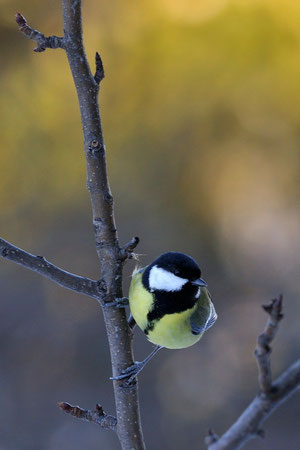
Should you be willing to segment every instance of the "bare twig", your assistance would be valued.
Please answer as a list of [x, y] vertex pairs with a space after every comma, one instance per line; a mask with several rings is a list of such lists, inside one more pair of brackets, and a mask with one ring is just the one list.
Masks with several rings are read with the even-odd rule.
[[129, 242], [120, 249], [120, 257], [122, 261], [133, 258], [135, 254], [134, 255], [133, 251], [137, 246], [138, 245], [140, 240], [139, 237], [133, 237]]
[[30, 39], [36, 41], [38, 45], [34, 50], [36, 52], [43, 52], [47, 48], [55, 49], [60, 48], [64, 48], [64, 42], [62, 37], [52, 36], [47, 37], [39, 31], [32, 28], [27, 24], [25, 17], [22, 14], [18, 13], [14, 16], [19, 27], [20, 31]]
[[264, 432], [261, 428], [262, 424], [278, 406], [284, 402], [300, 388], [300, 359], [293, 364], [278, 378], [272, 383], [269, 358], [270, 350], [269, 346], [274, 338], [277, 331], [279, 322], [282, 318], [282, 296], [272, 301], [271, 304], [263, 307], [269, 315], [268, 321], [264, 331], [258, 338], [258, 344], [255, 353], [258, 362], [260, 391], [246, 409], [232, 426], [218, 439], [215, 433], [212, 440], [210, 432], [205, 441], [209, 450], [236, 450], [242, 447], [245, 443], [251, 439], [264, 436]]
[[68, 272], [54, 265], [48, 261], [42, 256], [35, 256], [15, 246], [1, 238], [0, 239], [0, 256], [6, 259], [14, 262], [26, 268], [36, 272], [53, 281], [57, 284], [63, 287], [91, 297], [100, 300], [101, 294], [101, 290], [97, 281], [82, 277]]
[[300, 388], [300, 358], [284, 372], [273, 384], [273, 388], [272, 393], [267, 394], [259, 393], [237, 420], [216, 442], [208, 446], [208, 450], [236, 450], [242, 447], [245, 443], [254, 438], [259, 437], [263, 437], [264, 433], [261, 427], [262, 423], [274, 412], [276, 408], [284, 402]]
[[102, 80], [105, 76], [103, 64], [100, 54], [97, 51], [95, 55], [95, 59], [96, 71], [94, 77], [96, 83], [99, 85]]
[[104, 412], [101, 405], [97, 404], [95, 410], [85, 410], [78, 406], [73, 406], [68, 403], [64, 402], [58, 402], [57, 404], [60, 409], [65, 412], [73, 416], [85, 421], [94, 423], [104, 428], [116, 431], [117, 420], [114, 416], [108, 415]]
[[272, 300], [270, 304], [262, 306], [264, 310], [268, 313], [269, 317], [265, 329], [261, 335], [259, 335], [255, 352], [255, 354], [258, 366], [259, 376], [259, 384], [261, 391], [266, 393], [271, 391], [272, 385], [272, 377], [270, 361], [271, 348], [270, 345], [274, 338], [278, 330], [279, 322], [283, 318], [282, 309], [282, 294], [278, 299]]

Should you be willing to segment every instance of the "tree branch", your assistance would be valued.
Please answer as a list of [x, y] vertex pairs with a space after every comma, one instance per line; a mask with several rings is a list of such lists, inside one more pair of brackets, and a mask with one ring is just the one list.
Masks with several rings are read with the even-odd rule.
[[264, 332], [259, 336], [255, 354], [258, 363], [260, 391], [246, 409], [232, 426], [219, 438], [214, 432], [210, 431], [205, 440], [208, 450], [236, 450], [240, 448], [249, 440], [258, 437], [263, 437], [264, 433], [260, 426], [278, 406], [284, 402], [300, 388], [300, 359], [293, 364], [278, 378], [272, 384], [269, 355], [271, 350], [269, 346], [273, 340], [278, 329], [279, 322], [282, 318], [282, 295], [279, 298], [274, 300], [268, 305], [263, 307], [269, 316]]
[[45, 35], [29, 26], [25, 18], [22, 14], [18, 13], [14, 16], [21, 32], [30, 39], [36, 41], [38, 45], [34, 50], [36, 52], [43, 52], [47, 48], [55, 49], [60, 48], [64, 48], [64, 42], [62, 37], [53, 36], [45, 37]]
[[98, 282], [93, 280], [70, 273], [54, 265], [48, 261], [42, 256], [35, 256], [15, 246], [1, 238], [0, 239], [0, 256], [8, 260], [12, 261], [53, 281], [60, 286], [91, 297], [96, 299], [99, 301], [101, 297], [101, 289]]
[[[81, 7], [81, 0], [62, 0], [65, 49], [76, 88], [79, 102], [84, 139], [84, 147], [87, 169], [87, 186], [90, 193], [96, 248], [100, 265], [102, 285], [105, 292], [105, 302], [111, 303], [116, 299], [123, 298], [122, 287], [122, 270], [123, 262], [121, 257], [114, 217], [114, 210], [113, 199], [108, 180], [106, 164], [106, 152], [100, 116], [98, 101], [99, 86], [98, 81], [103, 76], [101, 62], [97, 56], [96, 63], [96, 81], [92, 74], [87, 60], [83, 43]], [[117, 416], [117, 432], [123, 450], [141, 450], [145, 448], [141, 426], [138, 398], [138, 388], [136, 382], [129, 388], [124, 387], [122, 381], [113, 381]], [[133, 364], [132, 339], [132, 334], [127, 322], [125, 310], [120, 308], [112, 307], [103, 309], [103, 313], [109, 342], [113, 376], [117, 376], [124, 369]]]
[[[81, 0], [62, 0], [64, 37], [60, 38], [53, 36], [48, 38], [38, 31], [28, 26], [25, 18], [20, 14], [16, 14], [16, 20], [21, 31], [29, 38], [37, 41], [38, 45], [35, 51], [41, 52], [47, 48], [63, 48], [66, 52], [78, 96], [84, 139], [84, 147], [87, 169], [87, 187], [90, 193], [96, 249], [100, 265], [101, 275], [101, 281], [97, 285], [97, 294], [101, 293], [102, 305], [114, 303], [115, 299], [123, 299], [122, 286], [122, 270], [125, 257], [130, 257], [130, 252], [138, 243], [137, 239], [127, 245], [121, 256], [122, 251], [119, 246], [114, 217], [113, 199], [108, 180], [106, 164], [106, 153], [98, 103], [99, 82], [104, 78], [103, 66], [100, 55], [96, 52], [96, 74], [92, 75], [86, 56], [83, 43], [81, 5]], [[117, 430], [122, 449], [141, 450], [145, 449], [142, 432], [139, 408], [137, 383], [132, 384], [131, 388], [125, 388], [122, 382], [115, 380], [113, 384], [117, 411]], [[117, 307], [105, 308], [103, 312], [111, 355], [113, 376], [117, 376], [124, 369], [133, 364], [132, 339], [132, 334], [128, 325], [125, 310]], [[52, 278], [70, 289], [74, 280], [70, 274], [66, 275], [59, 269], [39, 257], [25, 255], [28, 267]], [[94, 289], [96, 285], [92, 284], [89, 288]], [[18, 263], [22, 261], [20, 256]]]
[[114, 416], [108, 415], [104, 412], [102, 406], [96, 403], [96, 408], [94, 411], [90, 410], [85, 410], [78, 406], [73, 406], [68, 403], [64, 402], [58, 402], [57, 404], [60, 409], [65, 412], [69, 414], [82, 420], [100, 425], [103, 428], [112, 430], [116, 432], [117, 420]]
[[259, 384], [261, 391], [266, 393], [271, 391], [272, 386], [272, 379], [271, 366], [270, 361], [271, 349], [270, 345], [275, 337], [278, 330], [280, 320], [283, 318], [282, 309], [282, 294], [278, 299], [272, 300], [270, 304], [262, 306], [265, 311], [269, 314], [269, 318], [267, 322], [266, 326], [262, 334], [258, 337], [257, 346], [255, 350], [255, 356], [257, 361], [259, 374]]

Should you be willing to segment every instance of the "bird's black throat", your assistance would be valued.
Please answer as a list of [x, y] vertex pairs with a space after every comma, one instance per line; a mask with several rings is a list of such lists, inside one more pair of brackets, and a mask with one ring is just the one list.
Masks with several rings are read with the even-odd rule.
[[[171, 291], [155, 290], [151, 292], [154, 298], [153, 308], [147, 313], [148, 325], [144, 331], [146, 334], [154, 328], [155, 322], [167, 314], [179, 313], [191, 308], [193, 308], [197, 300], [196, 297], [198, 287], [188, 282], [178, 291]], [[145, 288], [150, 292], [149, 281], [149, 274], [150, 266], [144, 272], [142, 278], [142, 282]]]

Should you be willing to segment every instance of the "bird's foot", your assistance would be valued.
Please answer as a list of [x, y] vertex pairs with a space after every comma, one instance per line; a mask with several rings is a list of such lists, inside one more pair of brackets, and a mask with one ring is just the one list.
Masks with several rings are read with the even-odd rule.
[[121, 298], [115, 298], [114, 301], [110, 302], [108, 302], [104, 303], [104, 306], [110, 307], [123, 308], [127, 307], [129, 305], [129, 301], [127, 297], [123, 297]]
[[130, 386], [140, 371], [144, 368], [145, 364], [144, 361], [140, 362], [136, 361], [134, 364], [121, 371], [120, 376], [110, 377], [111, 380], [118, 380], [127, 379], [125, 383], [128, 386]]

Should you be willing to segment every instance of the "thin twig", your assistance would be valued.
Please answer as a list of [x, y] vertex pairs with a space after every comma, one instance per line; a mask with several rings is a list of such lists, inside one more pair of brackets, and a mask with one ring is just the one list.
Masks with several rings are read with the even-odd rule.
[[124, 261], [127, 259], [129, 259], [134, 258], [135, 254], [134, 255], [133, 251], [137, 246], [138, 245], [140, 240], [138, 236], [134, 237], [125, 245], [120, 249], [120, 258], [123, 262]]
[[95, 82], [99, 85], [102, 80], [103, 80], [105, 76], [103, 64], [100, 54], [97, 51], [95, 55], [95, 59], [96, 71], [94, 77]]
[[14, 16], [21, 32], [30, 39], [36, 41], [38, 45], [34, 50], [36, 52], [43, 52], [47, 48], [55, 49], [60, 48], [64, 48], [64, 42], [62, 37], [52, 36], [47, 37], [42, 33], [30, 27], [27, 23], [25, 18], [22, 14], [18, 13]]
[[285, 402], [285, 401], [299, 390], [300, 386], [300, 358], [286, 370], [273, 384], [273, 388], [272, 392], [267, 394], [259, 393], [237, 420], [217, 441], [208, 446], [208, 450], [235, 450], [239, 449], [251, 439], [264, 436], [264, 432], [261, 428], [262, 423], [276, 410], [278, 406]]
[[258, 437], [264, 437], [264, 432], [261, 428], [262, 424], [278, 406], [284, 402], [300, 388], [300, 359], [293, 364], [278, 378], [272, 383], [270, 364], [270, 344], [273, 340], [278, 329], [279, 321], [283, 318], [282, 309], [282, 296], [274, 300], [268, 305], [262, 307], [270, 315], [264, 331], [259, 337], [255, 355], [258, 362], [260, 391], [254, 399], [233, 425], [219, 438], [213, 432], [213, 440], [210, 432], [205, 440], [208, 450], [236, 450], [240, 448], [249, 440]]
[[70, 273], [54, 265], [48, 261], [42, 256], [35, 256], [15, 246], [1, 238], [0, 239], [0, 256], [8, 260], [12, 261], [53, 281], [57, 284], [63, 287], [99, 300], [101, 296], [101, 287], [98, 282], [93, 280]]
[[257, 346], [255, 350], [255, 356], [257, 361], [259, 374], [259, 384], [261, 391], [267, 393], [272, 389], [272, 377], [270, 360], [271, 350], [270, 344], [271, 344], [278, 330], [280, 320], [283, 318], [282, 309], [282, 294], [278, 299], [272, 300], [270, 304], [262, 306], [264, 310], [268, 313], [269, 317], [265, 328], [262, 334], [258, 336]]
[[75, 417], [85, 421], [94, 423], [104, 428], [116, 431], [117, 420], [114, 416], [108, 415], [104, 412], [102, 406], [96, 403], [96, 409], [92, 411], [93, 410], [87, 410], [82, 408], [78, 406], [73, 406], [66, 402], [58, 402], [57, 404], [60, 409], [65, 412]]

